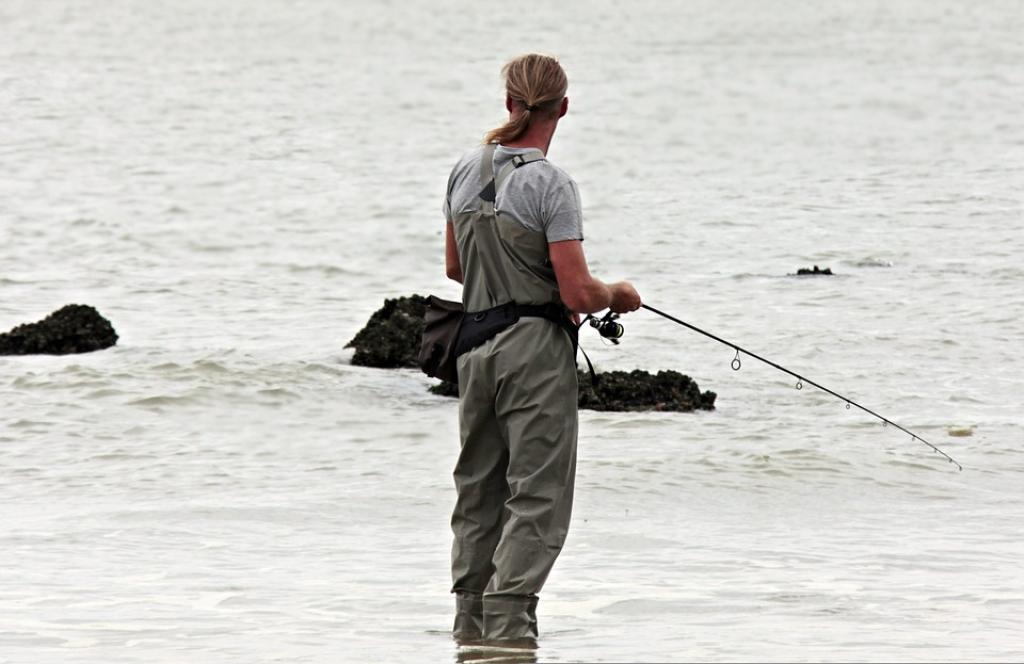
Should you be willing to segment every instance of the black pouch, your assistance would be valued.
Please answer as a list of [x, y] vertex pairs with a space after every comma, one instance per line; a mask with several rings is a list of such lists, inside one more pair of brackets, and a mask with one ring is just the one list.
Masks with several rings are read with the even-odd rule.
[[507, 303], [496, 307], [478, 312], [465, 312], [455, 351], [456, 356], [467, 352], [493, 338], [499, 333], [515, 324], [519, 319], [519, 312], [516, 303]]
[[421, 341], [421, 346], [417, 359], [419, 366], [427, 375], [451, 382], [457, 382], [456, 347], [464, 316], [464, 311], [461, 303], [441, 299], [432, 295], [429, 296], [424, 318], [425, 325]]

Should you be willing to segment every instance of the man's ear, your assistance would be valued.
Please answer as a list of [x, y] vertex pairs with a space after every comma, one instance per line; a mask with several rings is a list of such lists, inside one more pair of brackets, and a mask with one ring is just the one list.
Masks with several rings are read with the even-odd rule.
[[569, 101], [568, 97], [564, 97], [562, 100], [559, 113], [559, 118], [564, 117], [566, 114], [568, 109]]
[[507, 111], [512, 112], [513, 106], [513, 100], [510, 95], [506, 95], [506, 99], [505, 103]]

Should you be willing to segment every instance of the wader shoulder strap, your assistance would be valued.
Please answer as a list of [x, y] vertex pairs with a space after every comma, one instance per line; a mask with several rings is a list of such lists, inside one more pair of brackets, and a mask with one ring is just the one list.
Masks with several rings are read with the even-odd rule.
[[494, 144], [488, 144], [484, 150], [481, 166], [481, 191], [479, 196], [482, 200], [493, 203], [497, 193], [514, 170], [524, 165], [545, 159], [544, 155], [539, 149], [512, 156], [512, 160], [505, 164], [495, 178], [493, 168], [493, 158], [496, 147]]
[[513, 171], [525, 165], [545, 159], [543, 153], [539, 150], [532, 150], [532, 151], [516, 155], [507, 163], [502, 168], [495, 179], [495, 192], [500, 191], [506, 181]]
[[494, 179], [493, 160], [497, 145], [492, 143], [485, 145], [483, 150], [480, 174], [480, 182], [481, 186], [485, 186]]
[[494, 203], [495, 195], [495, 180], [493, 166], [493, 159], [497, 145], [492, 143], [486, 145], [483, 150], [480, 168], [480, 182], [481, 190], [479, 196], [483, 201]]

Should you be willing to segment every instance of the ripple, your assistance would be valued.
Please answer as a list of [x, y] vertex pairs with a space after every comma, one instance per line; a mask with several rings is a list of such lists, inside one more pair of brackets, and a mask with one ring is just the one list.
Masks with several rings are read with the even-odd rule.
[[894, 266], [894, 262], [890, 260], [877, 257], [871, 256], [855, 260], [844, 260], [842, 263], [851, 267], [862, 268], [890, 268]]
[[692, 612], [692, 606], [679, 602], [644, 599], [629, 599], [616, 601], [594, 610], [595, 613], [622, 616], [641, 616], [645, 615], [686, 614]]
[[127, 405], [149, 408], [159, 408], [163, 406], [172, 406], [197, 402], [193, 395], [181, 395], [177, 396], [167, 395], [154, 395], [156, 396], [145, 397], [129, 401]]

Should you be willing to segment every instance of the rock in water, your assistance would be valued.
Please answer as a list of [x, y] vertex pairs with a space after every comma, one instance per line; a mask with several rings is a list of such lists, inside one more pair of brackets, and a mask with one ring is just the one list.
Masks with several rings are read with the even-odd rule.
[[833, 275], [832, 269], [828, 267], [821, 269], [818, 265], [814, 265], [813, 269], [809, 268], [798, 268], [797, 273], [798, 276], [807, 276], [816, 275], [829, 276]]
[[115, 345], [118, 337], [111, 323], [90, 306], [73, 304], [65, 306], [38, 322], [20, 325], [8, 332], [0, 335], [0, 355], [52, 354], [57, 355], [83, 353], [104, 349]]
[[428, 298], [418, 295], [385, 300], [384, 306], [373, 314], [367, 323], [346, 346], [356, 348], [351, 364], [381, 368], [418, 368], [417, 357], [424, 324], [424, 315]]
[[445, 380], [442, 381], [428, 388], [428, 391], [436, 395], [457, 398], [459, 397], [459, 389], [457, 383]]
[[[598, 385], [592, 385], [590, 375], [584, 372], [578, 372], [579, 391], [578, 396], [579, 408], [600, 411], [650, 411], [690, 412], [696, 410], [714, 410], [714, 403], [717, 395], [710, 391], [701, 392], [695, 382], [691, 378], [676, 371], [666, 370], [653, 374], [639, 369], [631, 372], [615, 371], [597, 374]], [[443, 396], [458, 397], [458, 387], [454, 383], [443, 382], [430, 388], [430, 392]]]
[[634, 370], [630, 372], [615, 371], [598, 374], [599, 383], [593, 387], [588, 375], [580, 373], [579, 388], [579, 407], [599, 411], [636, 411], [645, 410], [687, 412], [698, 410], [713, 410], [717, 394], [709, 391], [701, 393], [695, 381], [683, 374], [672, 370], [663, 370], [653, 375], [643, 370]]

